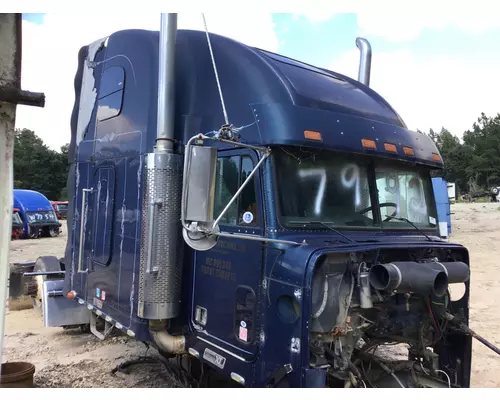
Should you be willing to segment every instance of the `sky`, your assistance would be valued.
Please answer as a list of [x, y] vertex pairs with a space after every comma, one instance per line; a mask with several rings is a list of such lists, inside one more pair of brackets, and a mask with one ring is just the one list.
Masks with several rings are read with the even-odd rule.
[[[439, 130], [444, 127], [459, 137], [476, 121], [481, 112], [494, 117], [500, 110], [500, 19], [496, 12], [465, 12], [461, 14], [417, 12], [407, 4], [398, 9], [392, 9], [392, 14], [371, 12], [339, 13], [322, 11], [283, 14], [249, 11], [228, 15], [214, 12], [205, 14], [209, 31], [231, 37], [248, 45], [255, 46], [357, 78], [359, 54], [354, 42], [357, 36], [366, 37], [370, 42], [373, 50], [370, 86], [389, 102], [412, 130]], [[34, 130], [50, 148], [57, 150], [70, 140], [70, 117], [74, 99], [73, 81], [77, 66], [77, 55], [80, 47], [122, 29], [137, 28], [159, 30], [159, 14], [94, 14], [91, 20], [78, 14], [23, 14], [23, 50], [22, 89], [46, 93], [46, 108], [18, 106], [16, 127]], [[203, 30], [201, 14], [179, 13], [178, 28]]]

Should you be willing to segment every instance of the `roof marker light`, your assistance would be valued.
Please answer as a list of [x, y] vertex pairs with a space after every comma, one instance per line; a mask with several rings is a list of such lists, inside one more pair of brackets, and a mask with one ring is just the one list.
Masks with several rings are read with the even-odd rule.
[[414, 151], [412, 147], [404, 146], [403, 148], [405, 155], [409, 156], [413, 156], [415, 155]]
[[368, 139], [363, 139], [361, 140], [363, 148], [376, 149], [376, 142], [374, 140]]
[[305, 130], [304, 133], [304, 137], [309, 140], [320, 141], [322, 141], [322, 137], [320, 132], [308, 130]]
[[397, 149], [396, 145], [395, 145], [391, 143], [384, 143], [384, 147], [386, 151], [394, 153], [397, 153]]

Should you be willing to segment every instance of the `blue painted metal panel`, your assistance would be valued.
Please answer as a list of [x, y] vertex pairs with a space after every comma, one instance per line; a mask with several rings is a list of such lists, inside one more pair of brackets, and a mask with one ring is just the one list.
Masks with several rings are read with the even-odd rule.
[[93, 237], [92, 260], [102, 265], [107, 266], [111, 260], [112, 251], [111, 247], [114, 234], [114, 227], [115, 215], [114, 211], [115, 195], [115, 171], [113, 165], [103, 165], [96, 169], [94, 175], [93, 186], [96, 190], [93, 208], [95, 211], [92, 231]]
[[447, 223], [448, 235], [450, 235], [452, 231], [451, 224], [451, 208], [449, 200], [448, 193], [447, 183], [442, 177], [436, 177], [432, 179], [433, 189], [436, 201], [437, 210], [438, 216], [438, 221]]

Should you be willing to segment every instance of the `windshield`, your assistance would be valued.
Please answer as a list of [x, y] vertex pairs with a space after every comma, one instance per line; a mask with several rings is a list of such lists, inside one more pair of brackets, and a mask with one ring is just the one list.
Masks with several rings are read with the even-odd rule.
[[[395, 162], [391, 163], [378, 162], [372, 157], [343, 154], [331, 151], [293, 148], [279, 148], [274, 154], [278, 190], [280, 222], [285, 226], [299, 226], [324, 223], [340, 227], [374, 227], [415, 229], [406, 221], [392, 220], [387, 216], [404, 218], [421, 227], [435, 228], [437, 223], [430, 176], [428, 171], [421, 171], [416, 167], [403, 165]], [[325, 227], [317, 226], [320, 230]], [[378, 203], [376, 207], [371, 206]]]
[[368, 163], [349, 157], [335, 155], [328, 151], [314, 153], [302, 151], [281, 149], [275, 157], [276, 164], [282, 222], [286, 225], [317, 221], [340, 226], [372, 226], [374, 222], [372, 213], [370, 209], [371, 203], [368, 174]]
[[66, 211], [68, 209], [68, 205], [66, 204], [57, 204], [57, 206], [56, 206], [58, 211]]
[[437, 224], [434, 210], [433, 193], [430, 179], [428, 174], [410, 167], [376, 167], [376, 183], [380, 208], [385, 227], [390, 227], [407, 226], [409, 222], [402, 220], [391, 219], [387, 220], [388, 216], [406, 219], [418, 226], [433, 228]]

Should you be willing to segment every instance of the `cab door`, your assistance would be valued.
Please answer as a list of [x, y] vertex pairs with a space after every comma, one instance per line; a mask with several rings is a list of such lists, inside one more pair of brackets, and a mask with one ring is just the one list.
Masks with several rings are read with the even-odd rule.
[[[263, 242], [237, 238], [224, 238], [219, 239], [218, 243], [212, 250], [195, 253], [194, 272], [194, 291], [191, 320], [192, 328], [198, 331], [197, 335], [204, 340], [237, 354], [247, 360], [253, 359], [258, 351], [258, 339], [259, 333], [257, 304], [259, 285], [262, 279], [263, 252]], [[264, 224], [260, 178], [258, 170], [222, 219], [219, 225], [221, 231], [233, 233], [262, 236]], [[214, 218], [217, 218], [257, 163], [259, 159], [254, 151], [240, 149], [219, 151], [217, 169]]]

